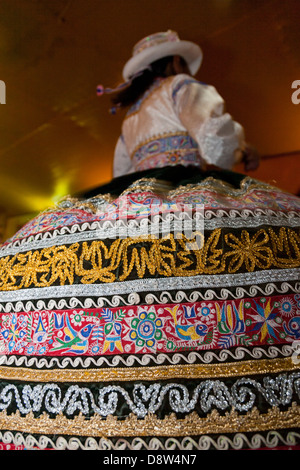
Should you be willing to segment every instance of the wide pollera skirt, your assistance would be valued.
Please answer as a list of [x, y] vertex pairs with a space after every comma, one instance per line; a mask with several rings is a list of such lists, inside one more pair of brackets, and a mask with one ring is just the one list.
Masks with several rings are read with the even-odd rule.
[[168, 167], [121, 177], [80, 197], [64, 199], [53, 208], [42, 213], [0, 247], [0, 449], [213, 449], [298, 448], [300, 443], [299, 421], [300, 363], [299, 227], [300, 205], [299, 198], [256, 180], [231, 172], [202, 172], [194, 168]]

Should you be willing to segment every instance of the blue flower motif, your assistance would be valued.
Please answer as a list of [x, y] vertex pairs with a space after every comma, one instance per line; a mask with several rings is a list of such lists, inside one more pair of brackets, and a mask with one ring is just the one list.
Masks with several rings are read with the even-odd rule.
[[162, 335], [161, 329], [163, 325], [161, 318], [156, 318], [155, 312], [149, 312], [143, 311], [139, 314], [138, 318], [134, 318], [131, 323], [132, 328], [130, 332], [129, 336], [131, 340], [135, 341], [136, 345], [141, 348], [145, 346], [149, 348], [154, 348], [156, 344], [156, 341], [161, 339]]

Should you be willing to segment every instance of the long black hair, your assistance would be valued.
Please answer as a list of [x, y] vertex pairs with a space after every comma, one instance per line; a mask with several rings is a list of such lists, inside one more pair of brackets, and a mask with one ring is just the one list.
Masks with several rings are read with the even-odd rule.
[[[127, 87], [121, 91], [115, 96], [111, 100], [114, 105], [120, 107], [128, 107], [134, 104], [145, 92], [153, 83], [156, 78], [161, 77], [166, 77], [175, 73], [176, 72], [172, 73], [172, 68], [173, 56], [167, 56], [152, 63], [148, 69], [146, 69], [139, 75], [132, 80], [128, 87]], [[181, 58], [182, 62], [185, 60]]]

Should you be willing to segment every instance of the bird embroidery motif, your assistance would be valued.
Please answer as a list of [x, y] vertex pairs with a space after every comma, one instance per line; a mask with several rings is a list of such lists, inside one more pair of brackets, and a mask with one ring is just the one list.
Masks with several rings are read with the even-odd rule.
[[[166, 307], [166, 309], [172, 316], [174, 320], [175, 328], [177, 334], [180, 339], [186, 341], [198, 341], [201, 337], [205, 336], [208, 330], [207, 326], [203, 324], [199, 323], [195, 325], [189, 324], [181, 324], [178, 322], [177, 315], [179, 305], [174, 306], [176, 307], [170, 308]], [[196, 316], [194, 311], [194, 313], [189, 312], [189, 317], [192, 318]]]
[[[83, 354], [87, 351], [88, 347], [88, 340], [94, 326], [90, 324], [85, 326], [78, 331], [74, 330], [71, 325], [68, 317], [66, 317], [66, 325], [63, 329], [64, 335], [63, 339], [56, 337], [56, 340], [53, 345], [54, 346], [51, 351], [56, 351], [66, 349], [65, 353]], [[62, 321], [60, 326], [64, 326], [64, 321]]]

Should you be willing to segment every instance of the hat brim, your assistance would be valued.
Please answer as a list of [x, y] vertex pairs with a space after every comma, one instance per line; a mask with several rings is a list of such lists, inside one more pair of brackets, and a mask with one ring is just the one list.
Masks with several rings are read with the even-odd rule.
[[168, 42], [162, 43], [152, 47], [147, 48], [137, 54], [127, 61], [123, 69], [123, 76], [124, 80], [128, 80], [135, 74], [142, 71], [153, 62], [161, 58], [171, 55], [178, 55], [184, 58], [192, 75], [195, 75], [199, 69], [202, 62], [203, 55], [200, 47], [194, 43], [189, 41], [179, 40], [181, 41]]

